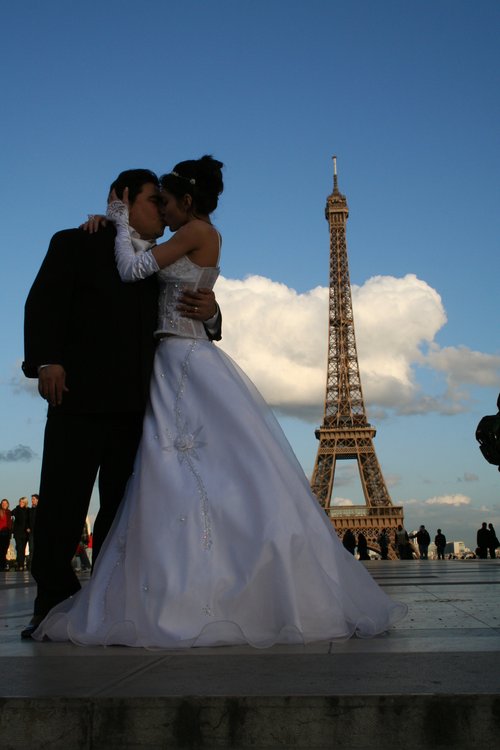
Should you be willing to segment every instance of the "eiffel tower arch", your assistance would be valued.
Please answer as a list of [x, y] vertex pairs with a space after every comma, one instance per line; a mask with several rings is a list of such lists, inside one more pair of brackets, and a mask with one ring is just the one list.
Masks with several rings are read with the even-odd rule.
[[[332, 522], [340, 538], [349, 527], [355, 534], [363, 531], [372, 550], [379, 551], [377, 536], [384, 527], [390, 537], [389, 557], [395, 560], [394, 531], [399, 523], [403, 524], [403, 508], [392, 503], [373, 445], [376, 429], [368, 423], [365, 409], [356, 346], [346, 236], [348, 209], [346, 197], [338, 190], [336, 157], [333, 157], [334, 169], [334, 190], [328, 197], [325, 212], [330, 231], [329, 320], [327, 378], [323, 424], [315, 433], [319, 443], [311, 484], [312, 490]], [[332, 506], [336, 466], [339, 459], [356, 461], [366, 505], [352, 506]]]

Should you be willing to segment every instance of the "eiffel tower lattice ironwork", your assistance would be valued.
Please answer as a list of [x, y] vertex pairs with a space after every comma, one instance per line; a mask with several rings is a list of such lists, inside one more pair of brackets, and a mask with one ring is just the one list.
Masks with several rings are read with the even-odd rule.
[[[356, 346], [346, 236], [348, 209], [346, 197], [338, 190], [336, 158], [334, 156], [334, 190], [328, 197], [325, 212], [330, 231], [330, 268], [328, 358], [326, 392], [323, 424], [316, 432], [319, 445], [311, 482], [312, 490], [330, 518], [340, 538], [348, 527], [355, 533], [364, 532], [371, 550], [380, 551], [377, 539], [379, 532], [385, 527], [390, 538], [389, 557], [395, 558], [394, 531], [398, 524], [403, 524], [403, 509], [393, 505], [373, 446], [376, 429], [367, 421], [362, 390]], [[337, 460], [356, 460], [366, 505], [358, 506], [332, 506], [332, 498]]]

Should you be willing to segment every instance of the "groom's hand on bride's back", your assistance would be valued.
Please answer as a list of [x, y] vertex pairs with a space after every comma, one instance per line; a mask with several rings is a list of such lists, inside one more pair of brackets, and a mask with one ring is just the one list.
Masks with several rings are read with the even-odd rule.
[[180, 296], [177, 308], [184, 317], [202, 321], [202, 322], [209, 321], [217, 315], [219, 311], [214, 292], [208, 289], [200, 289], [196, 291], [186, 291]]
[[98, 232], [101, 227], [105, 227], [108, 223], [108, 218], [104, 215], [93, 215], [89, 214], [87, 221], [78, 227], [91, 234]]

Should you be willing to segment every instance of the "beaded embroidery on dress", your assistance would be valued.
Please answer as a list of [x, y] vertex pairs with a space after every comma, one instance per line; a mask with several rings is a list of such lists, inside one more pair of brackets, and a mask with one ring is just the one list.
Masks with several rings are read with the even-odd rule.
[[197, 338], [208, 338], [204, 327], [201, 321], [193, 320], [181, 316], [176, 307], [180, 292], [187, 289], [195, 291], [199, 288], [212, 289], [219, 274], [219, 268], [203, 268], [193, 263], [187, 256], [183, 256], [174, 263], [163, 269], [157, 274], [160, 282], [160, 290], [158, 304], [158, 329], [154, 332], [156, 336], [172, 334]]
[[277, 643], [292, 644], [357, 636], [370, 637], [386, 630], [406, 613], [406, 606], [388, 598], [360, 562], [345, 550], [310, 490], [309, 484], [275, 417], [249, 379], [222, 350], [204, 337], [186, 333], [184, 323], [173, 318], [172, 308], [183, 283], [198, 283], [204, 270], [216, 276], [218, 269], [201, 269], [184, 258], [161, 272], [159, 281], [167, 291], [160, 307], [159, 331], [178, 334], [161, 338], [157, 349], [141, 443], [123, 501], [88, 584], [74, 596], [54, 608], [35, 633], [35, 639], [70, 640], [78, 644], [125, 645], [152, 648], [173, 648], [243, 644], [264, 648]]

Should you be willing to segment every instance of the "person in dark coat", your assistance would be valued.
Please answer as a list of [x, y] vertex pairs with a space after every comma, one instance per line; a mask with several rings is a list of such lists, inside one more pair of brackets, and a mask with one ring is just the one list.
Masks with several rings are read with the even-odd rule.
[[418, 531], [415, 536], [417, 541], [419, 551], [420, 559], [428, 560], [428, 549], [430, 542], [430, 536], [424, 525], [421, 525]]
[[13, 526], [13, 532], [16, 548], [16, 570], [23, 571], [25, 566], [26, 548], [28, 543], [30, 527], [29, 510], [27, 497], [21, 497], [17, 506], [12, 510]]
[[407, 532], [402, 525], [403, 524], [398, 524], [397, 528], [394, 535], [394, 540], [398, 553], [399, 559], [412, 559], [411, 546], [409, 541], [409, 537]]
[[388, 560], [389, 545], [390, 541], [389, 536], [385, 528], [383, 528], [377, 537], [377, 541], [379, 545], [381, 557], [382, 560]]
[[342, 540], [343, 545], [353, 556], [355, 553], [356, 543], [356, 539], [353, 533], [350, 529], [347, 529], [344, 534]]
[[368, 552], [368, 547], [367, 540], [365, 536], [362, 532], [359, 532], [357, 539], [357, 548], [360, 560], [370, 560]]
[[[116, 268], [114, 250], [115, 228], [109, 225], [94, 233], [73, 229], [58, 232], [53, 238], [25, 304], [25, 355], [23, 370], [27, 377], [37, 377], [40, 395], [49, 403], [45, 434], [31, 573], [38, 584], [33, 617], [20, 636], [28, 639], [51, 608], [80, 589], [80, 584], [71, 564], [84, 525], [95, 480], [98, 473], [100, 508], [94, 525], [93, 556], [94, 561], [112, 523], [132, 468], [141, 433], [155, 346], [153, 334], [156, 326], [158, 287], [154, 276], [134, 284], [123, 284]], [[120, 174], [111, 187], [121, 198], [126, 187], [129, 191], [130, 219], [136, 251], [143, 251], [163, 234], [164, 224], [159, 205], [160, 200], [158, 177], [148, 170], [129, 170]], [[186, 293], [182, 314], [198, 320], [210, 320], [218, 310], [213, 293]], [[220, 314], [213, 328], [208, 331], [210, 338], [220, 338]]]
[[496, 550], [500, 545], [500, 543], [498, 539], [493, 525], [489, 522], [488, 527], [489, 534], [488, 547], [489, 554], [491, 559], [496, 559]]
[[38, 494], [31, 494], [31, 506], [29, 509], [29, 536], [28, 540], [29, 552], [29, 556], [27, 559], [27, 569], [30, 570], [31, 568], [31, 562], [33, 557], [34, 541], [34, 530], [36, 521], [36, 517], [38, 502]]
[[436, 534], [434, 542], [436, 546], [437, 552], [437, 558], [444, 560], [444, 556], [446, 544], [446, 536], [442, 533], [441, 529], [437, 529], [437, 534]]
[[477, 532], [477, 553], [479, 558], [483, 559], [487, 559], [488, 550], [490, 542], [490, 534], [486, 522], [483, 522], [481, 528]]

